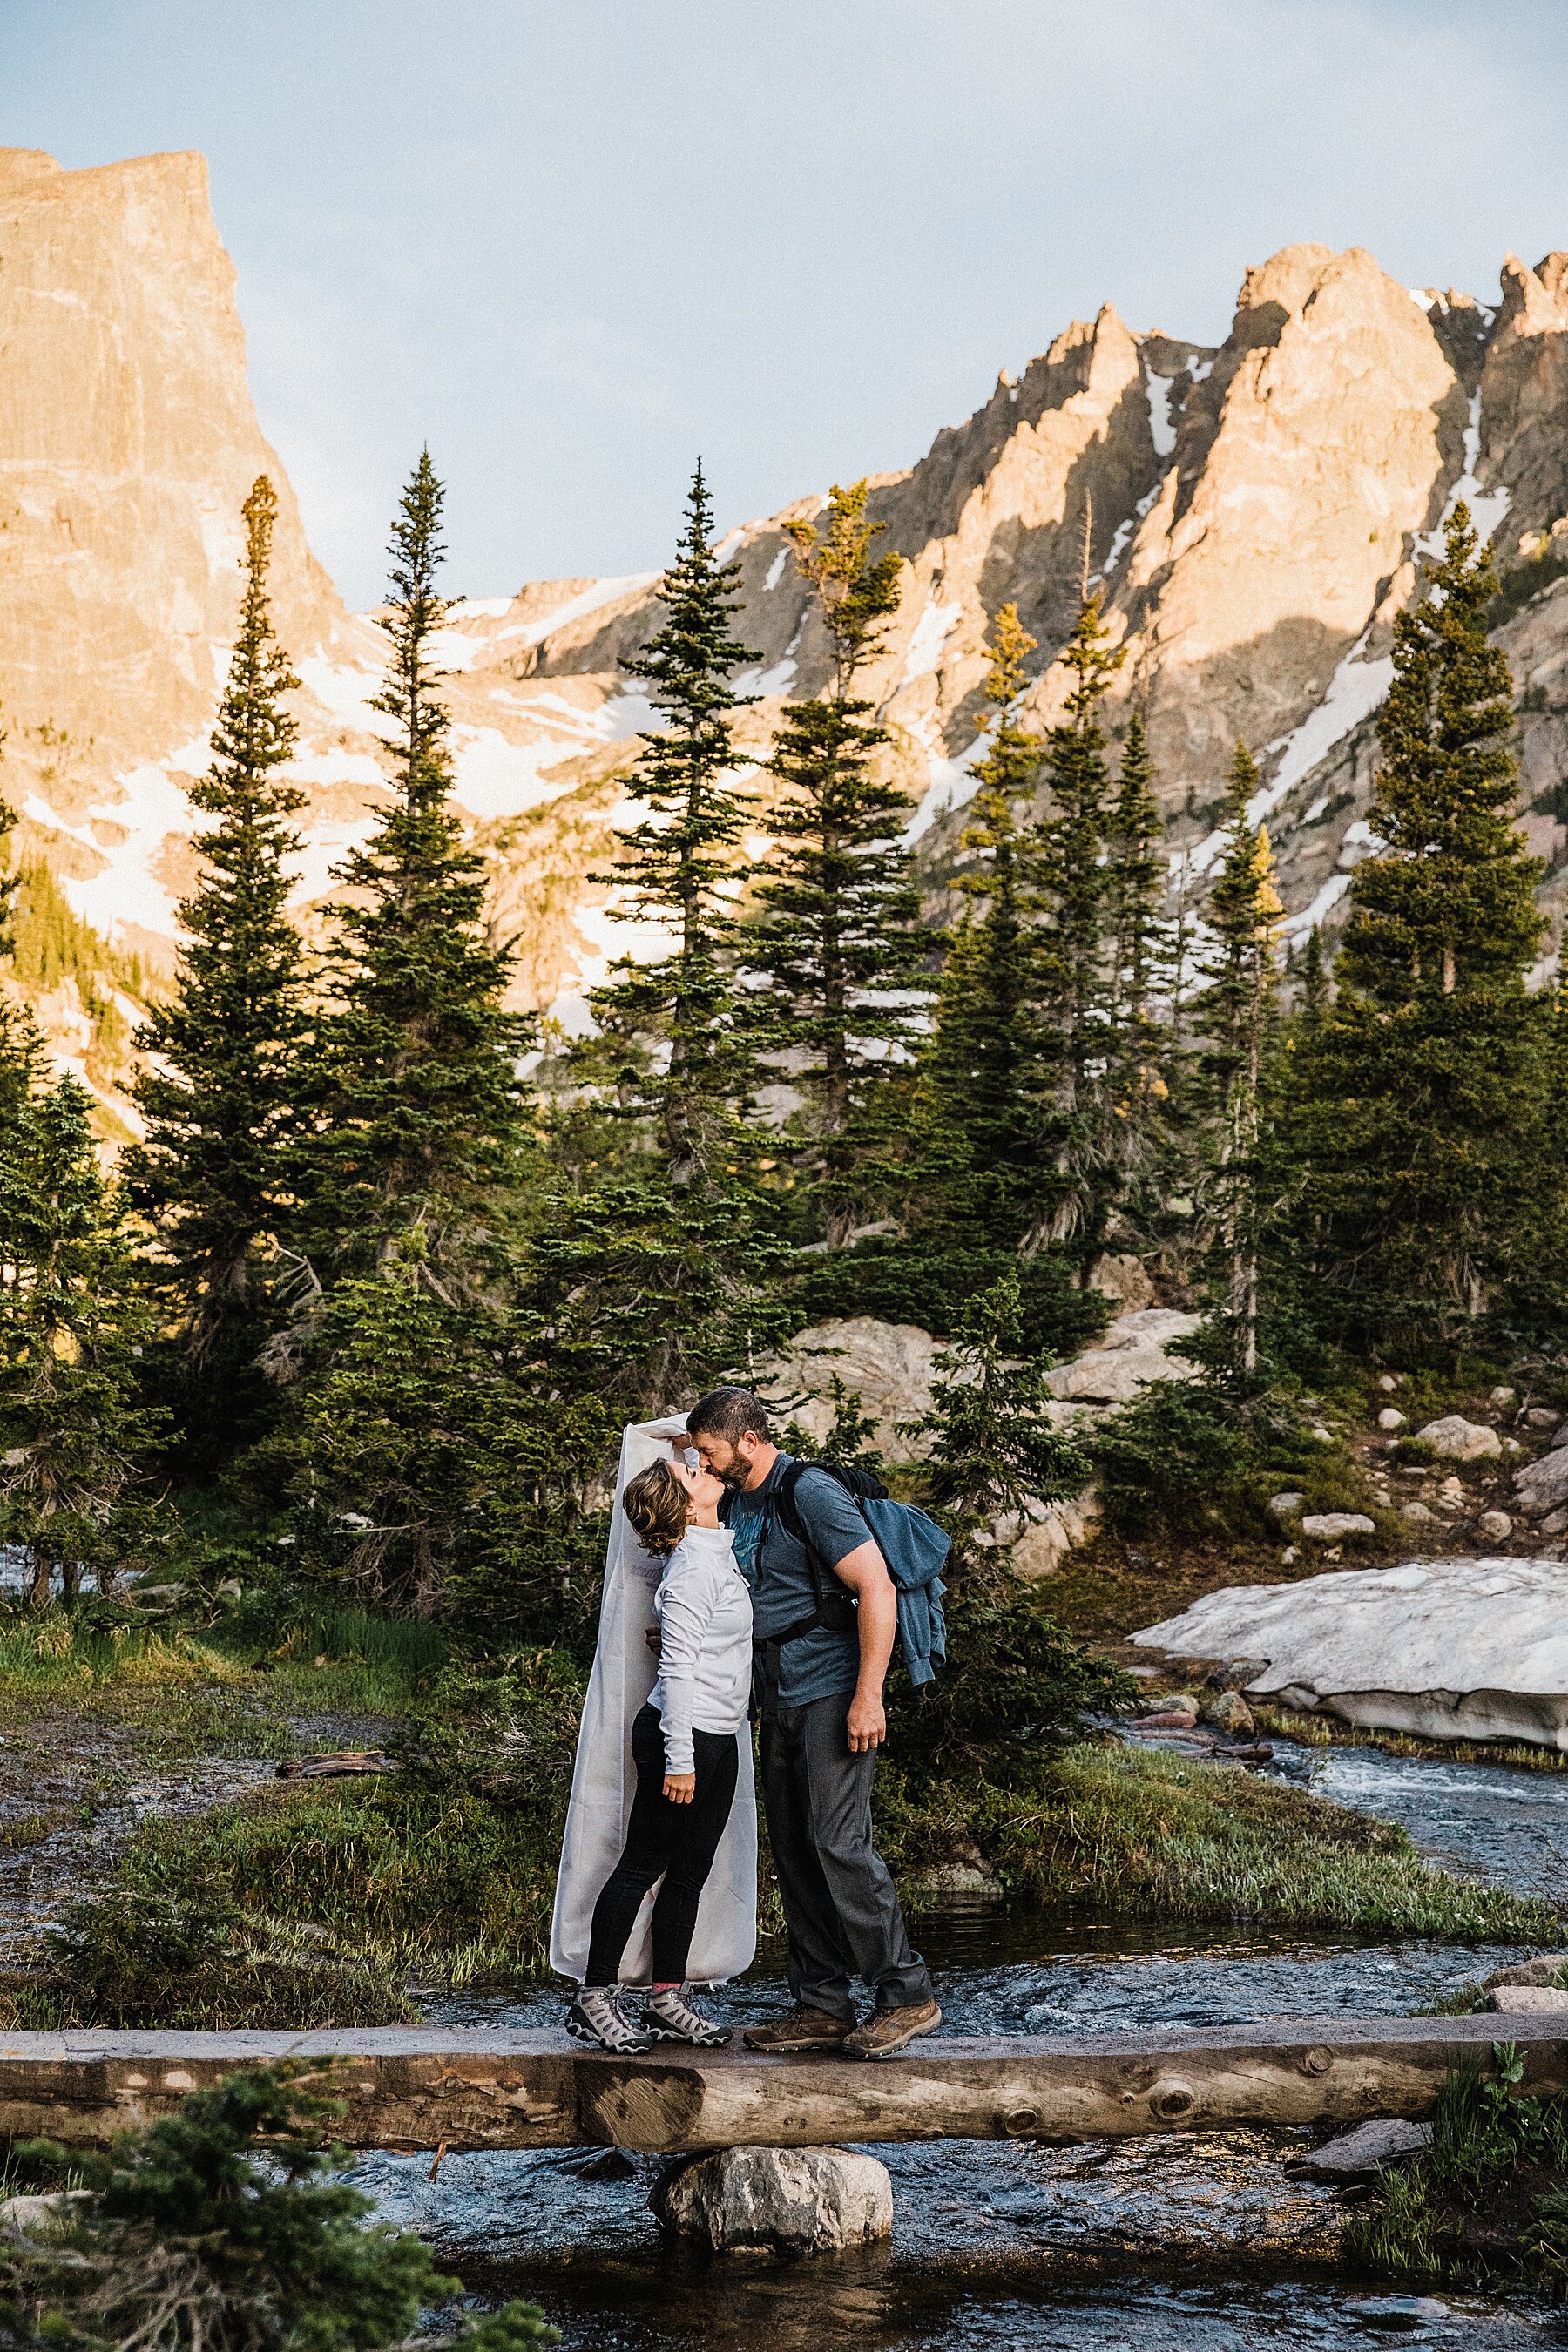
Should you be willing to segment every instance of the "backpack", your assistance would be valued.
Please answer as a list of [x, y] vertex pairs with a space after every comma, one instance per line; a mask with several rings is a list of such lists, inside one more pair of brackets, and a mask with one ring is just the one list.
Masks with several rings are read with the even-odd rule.
[[[857, 1624], [857, 1601], [812, 1546], [795, 1496], [800, 1478], [808, 1469], [826, 1473], [854, 1499], [886, 1562], [897, 1593], [900, 1644], [911, 1684], [918, 1687], [930, 1683], [946, 1656], [945, 1588], [941, 1573], [951, 1548], [951, 1538], [922, 1509], [893, 1499], [880, 1482], [867, 1470], [828, 1460], [790, 1462], [773, 1497], [773, 1513], [806, 1552], [816, 1591], [816, 1609], [772, 1638], [784, 1644], [818, 1628], [851, 1632]], [[758, 1549], [765, 1545], [768, 1528], [764, 1526]]]

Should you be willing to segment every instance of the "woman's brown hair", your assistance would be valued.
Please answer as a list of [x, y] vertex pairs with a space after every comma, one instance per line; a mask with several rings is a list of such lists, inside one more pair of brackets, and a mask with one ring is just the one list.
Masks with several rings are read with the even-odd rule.
[[684, 1538], [688, 1526], [689, 1495], [687, 1487], [668, 1461], [657, 1461], [628, 1482], [622, 1499], [626, 1517], [647, 1549], [657, 1556], [668, 1557]]

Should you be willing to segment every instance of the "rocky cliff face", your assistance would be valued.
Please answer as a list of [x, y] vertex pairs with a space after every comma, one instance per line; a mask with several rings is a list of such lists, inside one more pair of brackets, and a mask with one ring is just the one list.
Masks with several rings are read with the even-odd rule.
[[[1509, 592], [1500, 634], [1519, 677], [1526, 830], [1552, 864], [1548, 903], [1562, 899], [1568, 824], [1568, 255], [1503, 265], [1501, 305], [1399, 286], [1365, 252], [1296, 246], [1247, 274], [1230, 335], [1217, 351], [1127, 327], [1111, 309], [1074, 325], [910, 468], [879, 478], [874, 511], [909, 567], [900, 614], [873, 677], [927, 877], [940, 888], [963, 821], [991, 615], [1012, 599], [1041, 646], [1032, 705], [1049, 718], [1061, 690], [1054, 658], [1072, 623], [1087, 567], [1128, 650], [1112, 717], [1146, 716], [1176, 847], [1201, 887], [1221, 778], [1238, 733], [1259, 755], [1294, 927], [1329, 919], [1365, 842], [1374, 709], [1387, 682], [1391, 626], [1455, 498], [1464, 495], [1495, 541]], [[18, 151], [0, 152], [0, 662], [7, 795], [24, 811], [23, 855], [42, 861], [103, 949], [108, 980], [56, 979], [44, 1010], [58, 1046], [124, 1115], [101, 1009], [134, 1015], [131, 953], [153, 975], [173, 962], [176, 901], [197, 870], [186, 785], [203, 765], [238, 605], [239, 505], [258, 472], [271, 474], [281, 499], [275, 584], [279, 625], [302, 678], [300, 778], [310, 796], [298, 903], [305, 914], [383, 792], [373, 713], [381, 644], [374, 625], [348, 614], [306, 545], [291, 492], [253, 415], [229, 266], [211, 219], [201, 158], [170, 154], [77, 173]], [[625, 781], [647, 710], [618, 668], [657, 620], [654, 578], [532, 583], [512, 598], [456, 607], [447, 639], [459, 798], [493, 866], [496, 928], [520, 940], [519, 997], [563, 1008], [631, 937], [607, 919], [601, 872], [628, 809]], [[746, 590], [742, 632], [755, 652], [744, 746], [761, 754], [782, 700], [824, 683], [827, 648], [806, 606], [782, 522], [820, 507], [820, 495], [731, 536]], [[765, 853], [765, 793], [752, 852]]]

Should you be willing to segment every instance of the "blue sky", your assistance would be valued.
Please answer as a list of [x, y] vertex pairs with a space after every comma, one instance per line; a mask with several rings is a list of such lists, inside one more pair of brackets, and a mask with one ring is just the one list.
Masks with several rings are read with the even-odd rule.
[[237, 263], [258, 408], [299, 489], [313, 543], [353, 603], [376, 597], [392, 494], [425, 438], [448, 481], [452, 588], [489, 596], [533, 578], [651, 569], [668, 555], [693, 456], [702, 452], [726, 523], [837, 478], [910, 462], [1067, 322], [1111, 299], [1131, 324], [1219, 340], [1243, 269], [1295, 239], [1364, 245], [1402, 278], [1492, 294], [1501, 255], [1568, 245], [1568, 8], [1563, 0], [0, 0], [0, 143], [47, 148], [74, 166], [171, 147], [206, 152], [218, 226]]

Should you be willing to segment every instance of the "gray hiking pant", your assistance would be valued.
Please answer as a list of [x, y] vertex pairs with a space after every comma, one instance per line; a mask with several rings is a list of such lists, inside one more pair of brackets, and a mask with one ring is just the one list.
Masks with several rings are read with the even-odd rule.
[[847, 1692], [793, 1707], [764, 1708], [760, 1731], [761, 1774], [768, 1829], [788, 1934], [788, 1982], [796, 2002], [846, 2020], [855, 2017], [850, 1979], [857, 1975], [873, 1989], [878, 2011], [922, 2002], [933, 1997], [930, 1971], [910, 1948], [891, 1874], [872, 1843], [871, 1797], [877, 1753], [850, 1754], [846, 1726], [850, 1696]]

